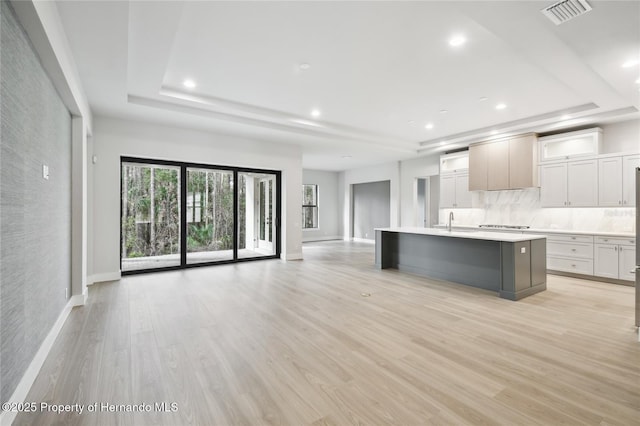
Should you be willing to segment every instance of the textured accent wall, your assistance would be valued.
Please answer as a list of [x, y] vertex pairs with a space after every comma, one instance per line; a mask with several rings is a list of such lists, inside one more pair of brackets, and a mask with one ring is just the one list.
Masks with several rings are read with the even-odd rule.
[[[25, 32], [18, 22], [10, 5], [2, 0], [0, 32], [0, 112], [1, 118], [0, 183], [0, 333], [0, 399], [4, 403], [12, 394], [39, 348], [67, 303], [65, 289], [71, 294], [70, 262], [71, 238], [71, 117], [42, 66]], [[51, 174], [48, 180], [43, 179], [42, 167], [47, 164]]]

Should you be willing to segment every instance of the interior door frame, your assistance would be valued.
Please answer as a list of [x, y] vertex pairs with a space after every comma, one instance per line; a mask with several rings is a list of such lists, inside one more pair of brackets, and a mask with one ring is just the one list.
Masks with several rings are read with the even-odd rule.
[[[280, 258], [281, 252], [281, 242], [282, 226], [281, 215], [282, 211], [281, 200], [281, 171], [277, 170], [250, 168], [164, 160], [136, 157], [120, 156], [120, 204], [119, 221], [120, 235], [119, 254], [121, 275], [131, 275], [154, 272], [177, 270], [190, 268], [251, 261]], [[124, 163], [144, 164], [162, 166], [178, 167], [180, 171], [180, 265], [127, 271], [122, 271], [122, 255], [123, 231], [122, 226], [123, 204], [122, 195], [123, 185], [122, 172]], [[229, 171], [233, 172], [233, 216], [234, 220], [233, 231], [233, 258], [208, 262], [187, 264], [187, 172], [189, 168]], [[238, 177], [239, 173], [274, 174], [275, 207], [274, 211], [275, 215], [272, 226], [275, 251], [273, 255], [243, 258], [238, 258], [239, 234], [239, 192]]]

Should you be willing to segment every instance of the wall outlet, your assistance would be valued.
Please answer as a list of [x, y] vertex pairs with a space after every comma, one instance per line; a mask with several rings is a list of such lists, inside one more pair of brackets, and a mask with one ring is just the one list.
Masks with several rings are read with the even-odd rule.
[[522, 253], [520, 254], [525, 254], [526, 252], [526, 247], [521, 247], [520, 252]]

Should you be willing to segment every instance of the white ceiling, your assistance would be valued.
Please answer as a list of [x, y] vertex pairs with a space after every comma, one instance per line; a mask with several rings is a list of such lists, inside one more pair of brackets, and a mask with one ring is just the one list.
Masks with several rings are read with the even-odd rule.
[[[637, 117], [640, 106], [640, 65], [623, 69], [622, 62], [640, 57], [640, 2], [590, 1], [593, 10], [557, 27], [539, 11], [550, 2], [444, 2], [269, 2], [70, 1], [56, 3], [91, 106], [95, 114], [171, 124], [261, 140], [298, 144], [302, 147], [304, 168], [339, 170], [441, 152], [498, 133], [538, 131]], [[454, 34], [464, 34], [467, 43], [454, 49], [448, 43]], [[198, 84], [194, 89], [184, 88], [183, 81], [189, 77]], [[319, 119], [309, 115], [314, 108], [322, 111]], [[501, 111], [494, 108], [501, 101], [508, 106]], [[299, 67], [304, 63], [311, 65], [306, 71]]]

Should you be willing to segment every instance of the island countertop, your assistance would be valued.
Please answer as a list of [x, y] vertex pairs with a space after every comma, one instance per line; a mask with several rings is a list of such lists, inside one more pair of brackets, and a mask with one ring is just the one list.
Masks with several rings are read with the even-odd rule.
[[473, 239], [490, 241], [509, 242], [516, 242], [529, 241], [539, 239], [545, 239], [546, 235], [526, 234], [521, 234], [497, 232], [475, 231], [449, 231], [445, 229], [410, 227], [390, 227], [388, 228], [375, 228], [376, 231], [413, 234], [449, 237], [456, 238]]

